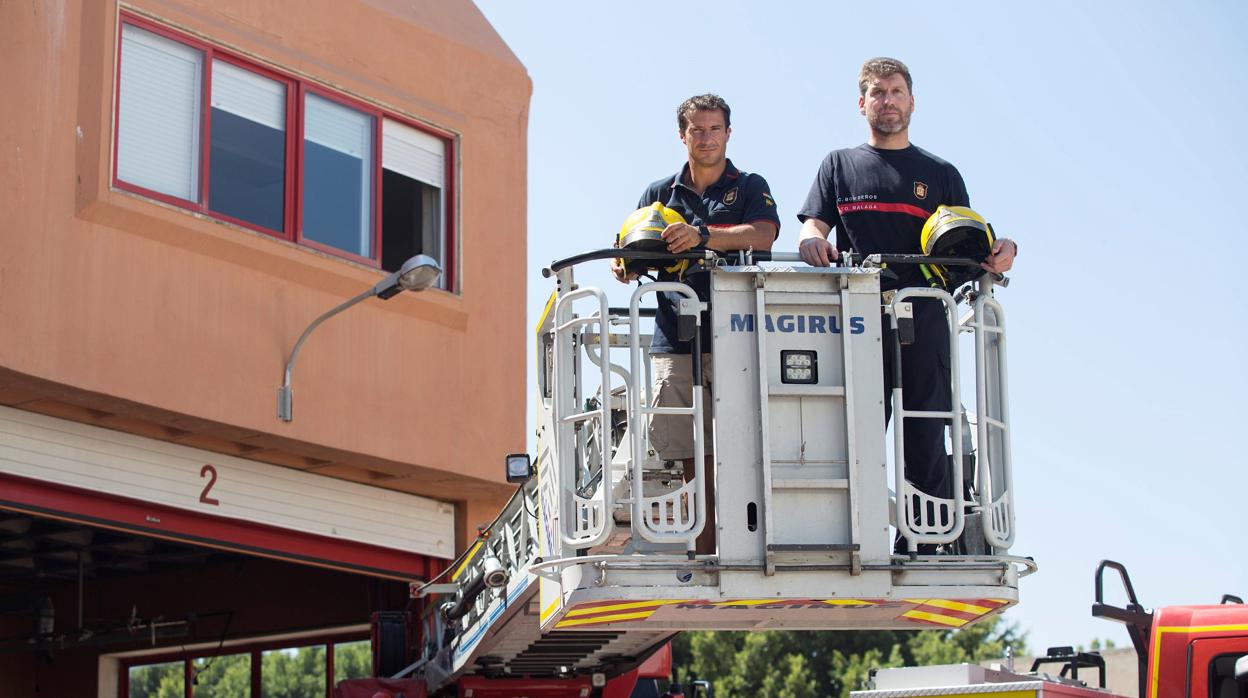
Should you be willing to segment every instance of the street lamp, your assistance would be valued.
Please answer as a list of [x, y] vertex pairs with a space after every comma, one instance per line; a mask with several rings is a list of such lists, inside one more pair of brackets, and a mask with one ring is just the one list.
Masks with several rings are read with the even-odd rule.
[[431, 287], [441, 273], [440, 265], [435, 259], [423, 254], [419, 254], [406, 260], [399, 270], [387, 276], [370, 289], [348, 300], [319, 316], [305, 329], [295, 344], [285, 365], [283, 385], [278, 392], [278, 417], [284, 421], [292, 421], [292, 411], [293, 399], [291, 382], [293, 368], [299, 352], [304, 342], [314, 329], [329, 318], [364, 300], [375, 297], [385, 300], [406, 290], [418, 292]]

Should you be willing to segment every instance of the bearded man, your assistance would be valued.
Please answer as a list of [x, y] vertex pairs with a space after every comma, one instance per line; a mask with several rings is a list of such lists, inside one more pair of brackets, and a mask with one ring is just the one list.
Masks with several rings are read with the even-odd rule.
[[[828, 266], [843, 249], [852, 249], [858, 254], [920, 254], [920, 230], [939, 205], [970, 206], [963, 178], [953, 165], [909, 142], [908, 129], [915, 106], [910, 72], [902, 62], [892, 58], [872, 58], [860, 70], [858, 107], [869, 128], [869, 141], [859, 147], [833, 151], [824, 160], [798, 217], [802, 224], [798, 249], [804, 261], [814, 266]], [[901, 382], [906, 410], [949, 411], [951, 399], [949, 331], [944, 306], [937, 299], [913, 299], [915, 341], [902, 347]], [[945, 424], [935, 419], [907, 419], [905, 426], [905, 477], [928, 495], [952, 499], [953, 486], [945, 443]], [[916, 265], [894, 266], [881, 282], [883, 291], [931, 285]], [[1010, 269], [1018, 248], [1013, 241], [999, 237], [982, 266], [987, 271], [1002, 273]], [[884, 380], [886, 397], [891, 393], [897, 368], [893, 364], [892, 331], [885, 322]], [[886, 424], [891, 414], [891, 401], [884, 400]], [[921, 545], [919, 553], [935, 553], [933, 546]], [[827, 238], [834, 227], [836, 231], [835, 244]]]

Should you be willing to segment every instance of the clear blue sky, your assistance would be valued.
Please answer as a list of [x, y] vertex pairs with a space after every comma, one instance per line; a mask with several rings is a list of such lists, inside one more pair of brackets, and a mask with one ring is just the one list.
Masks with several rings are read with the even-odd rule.
[[[479, 0], [478, 5], [525, 65], [534, 83], [529, 132], [528, 294], [531, 328], [551, 287], [537, 271], [553, 259], [608, 244], [646, 184], [676, 171], [685, 156], [673, 123], [675, 106], [689, 95], [715, 91], [734, 108], [729, 155], [739, 167], [768, 178], [783, 219], [777, 250], [796, 250], [797, 211], [826, 152], [864, 142], [867, 130], [856, 108], [857, 69], [867, 56], [895, 55], [911, 67], [917, 104], [911, 127], [912, 141], [959, 166], [974, 206], [1022, 248], [1010, 287], [999, 293], [1008, 313], [1018, 532], [1014, 553], [1036, 557], [1041, 571], [1022, 582], [1020, 605], [1006, 615], [1029, 630], [1032, 649], [1104, 638], [1130, 645], [1122, 626], [1090, 618], [1095, 564], [1104, 557], [1126, 563], [1145, 606], [1217, 601], [1222, 593], [1248, 594], [1244, 527], [1248, 464], [1243, 451], [1248, 427], [1248, 315], [1231, 284], [1243, 277], [1248, 236], [1237, 217], [1248, 198], [1248, 4], [1233, 2], [856, 3], [810, 2], [530, 2]], [[582, 283], [611, 285], [606, 268], [577, 276]]]

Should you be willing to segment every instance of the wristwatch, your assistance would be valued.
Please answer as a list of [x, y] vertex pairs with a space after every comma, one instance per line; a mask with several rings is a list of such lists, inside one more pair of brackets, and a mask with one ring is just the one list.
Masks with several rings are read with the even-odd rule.
[[700, 241], [698, 247], [705, 248], [709, 245], [710, 237], [710, 232], [707, 225], [700, 225], [697, 226], [700, 236]]

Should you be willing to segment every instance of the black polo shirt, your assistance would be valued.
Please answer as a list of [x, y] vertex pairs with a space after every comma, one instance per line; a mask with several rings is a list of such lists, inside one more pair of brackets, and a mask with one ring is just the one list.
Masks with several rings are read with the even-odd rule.
[[[727, 226], [764, 221], [772, 223], [779, 229], [780, 223], [775, 203], [765, 179], [759, 175], [740, 171], [727, 159], [725, 170], [719, 179], [700, 195], [683, 183], [688, 178], [688, 163], [677, 174], [650, 184], [639, 199], [638, 208], [645, 207], [657, 202], [680, 213], [690, 225]], [[676, 332], [679, 294], [659, 293], [656, 310], [656, 325], [651, 344], [651, 353], [690, 354], [691, 342], [678, 342]], [[709, 298], [709, 276], [705, 269], [695, 265], [690, 267], [683, 280], [706, 302]], [[702, 319], [702, 351], [711, 351], [710, 320], [705, 314]], [[676, 273], [659, 272], [659, 281], [681, 281]]]
[[[880, 149], [864, 143], [856, 148], [833, 151], [824, 160], [798, 217], [803, 222], [808, 218], [816, 218], [836, 228], [836, 246], [841, 252], [850, 249], [862, 255], [881, 253], [920, 254], [920, 232], [927, 219], [939, 205], [969, 206], [969, 199], [962, 176], [952, 164], [914, 145], [898, 150]], [[915, 265], [894, 265], [895, 279], [881, 279], [885, 289], [927, 285]]]

